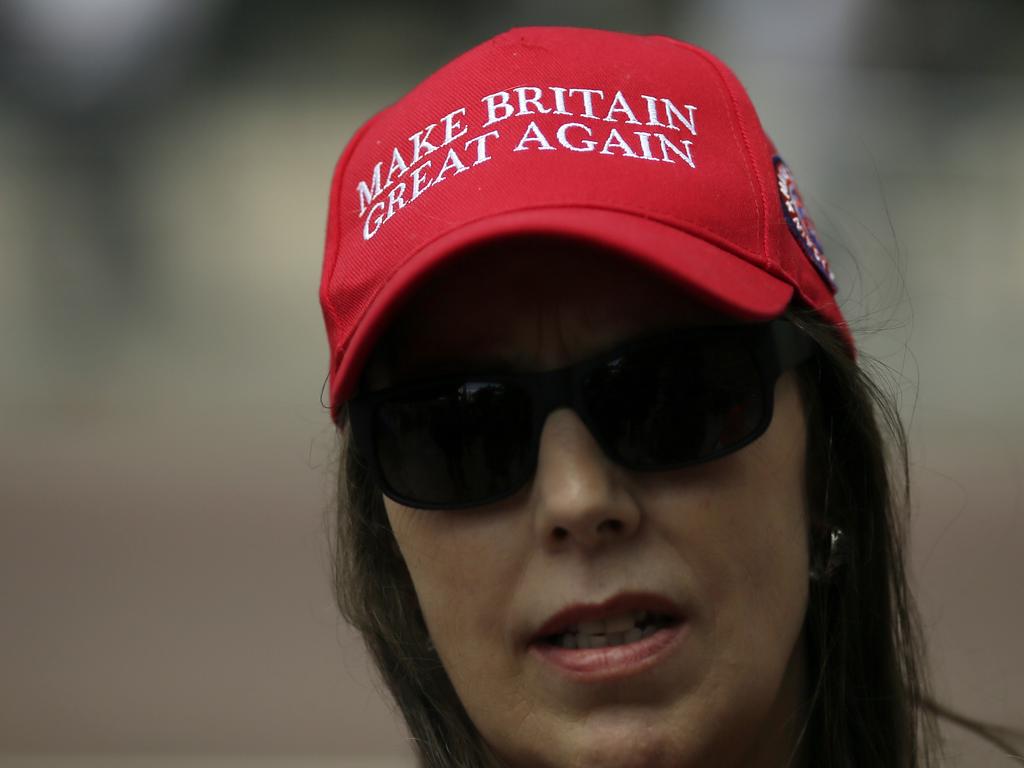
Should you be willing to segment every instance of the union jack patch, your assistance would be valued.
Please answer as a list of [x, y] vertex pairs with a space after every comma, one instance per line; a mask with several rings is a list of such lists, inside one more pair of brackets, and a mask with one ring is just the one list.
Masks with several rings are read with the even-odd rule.
[[777, 175], [778, 187], [785, 220], [791, 232], [813, 265], [828, 285], [834, 294], [837, 289], [834, 275], [823, 252], [812, 220], [808, 212], [791, 171], [781, 157], [775, 156], [773, 160]]

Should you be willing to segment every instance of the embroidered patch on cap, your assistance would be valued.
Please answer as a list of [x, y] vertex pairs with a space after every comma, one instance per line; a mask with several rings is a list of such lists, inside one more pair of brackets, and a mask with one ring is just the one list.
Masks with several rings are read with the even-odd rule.
[[781, 157], [775, 156], [773, 160], [777, 174], [778, 186], [785, 219], [790, 230], [813, 265], [826, 282], [833, 293], [837, 290], [835, 278], [824, 255], [812, 220], [808, 212], [791, 171]]

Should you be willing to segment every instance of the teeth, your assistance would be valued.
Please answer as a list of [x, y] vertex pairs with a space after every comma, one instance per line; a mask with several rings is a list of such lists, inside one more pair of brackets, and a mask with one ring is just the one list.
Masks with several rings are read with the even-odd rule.
[[627, 632], [635, 627], [635, 618], [631, 615], [626, 615], [619, 617], [615, 617], [607, 621], [606, 629], [606, 633], [623, 633]]
[[605, 621], [601, 620], [595, 620], [597, 621], [582, 622], [575, 628], [578, 633], [591, 636], [600, 634], [604, 634], [607, 630], [607, 625]]
[[[589, 625], [600, 624], [600, 629], [604, 629], [605, 622], [596, 622], [584, 623], [573, 629], [558, 636], [555, 640], [555, 644], [565, 648], [578, 649], [598, 648], [631, 643], [651, 636], [660, 629], [660, 623], [652, 623], [643, 630], [633, 625], [634, 619], [630, 619], [630, 627], [624, 631], [617, 631], [586, 632], [581, 630]], [[644, 619], [635, 619], [639, 621]], [[572, 631], [577, 629], [581, 631]]]
[[578, 625], [569, 628], [566, 632], [590, 635], [598, 635], [610, 633], [623, 633], [633, 629], [635, 625], [642, 622], [648, 618], [648, 611], [639, 611], [614, 617], [610, 619], [582, 622]]

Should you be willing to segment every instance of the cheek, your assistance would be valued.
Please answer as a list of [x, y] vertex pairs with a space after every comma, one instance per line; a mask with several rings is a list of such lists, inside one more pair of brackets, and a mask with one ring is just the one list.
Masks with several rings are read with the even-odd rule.
[[731, 724], [728, 730], [735, 733], [754, 733], [768, 723], [770, 728], [782, 728], [808, 690], [803, 630], [808, 603], [808, 566], [802, 508], [782, 506], [783, 497], [747, 497], [752, 503], [740, 506], [748, 515], [726, 514], [729, 524], [714, 548], [713, 559], [706, 562], [712, 596], [704, 640], [708, 675], [702, 686], [708, 711], [717, 713], [721, 721]]
[[[785, 659], [802, 625], [807, 601], [808, 559], [805, 541], [804, 511], [795, 498], [793, 507], [785, 506], [782, 497], [758, 498], [758, 503], [745, 505], [749, 514], [741, 521], [732, 516], [718, 550], [721, 575], [719, 602], [722, 628], [737, 640], [737, 650], [742, 653], [744, 648], [760, 649], [758, 656], [765, 659]], [[764, 654], [769, 646], [772, 652]]]
[[485, 678], [496, 673], [493, 660], [501, 658], [502, 628], [506, 626], [509, 609], [506, 601], [513, 593], [511, 587], [521, 566], [517, 546], [516, 516], [507, 515], [453, 516], [400, 507], [389, 508], [389, 516], [395, 536], [411, 577], [427, 629], [450, 678], [463, 697], [463, 687], [485, 682]]
[[709, 599], [708, 634], [717, 685], [767, 706], [793, 673], [792, 665], [802, 662], [802, 633], [808, 598], [808, 558], [806, 542], [806, 508], [802, 473], [762, 472], [757, 465], [744, 467], [751, 482], [738, 482], [704, 506], [713, 518], [705, 521], [710, 534], [700, 561]]
[[676, 521], [674, 535], [683, 551], [681, 557], [688, 562], [704, 605], [717, 628], [743, 644], [760, 646], [776, 637], [782, 645], [792, 642], [794, 630], [799, 630], [806, 607], [808, 570], [805, 503], [801, 484], [767, 487], [762, 483], [745, 484], [735, 481], [729, 488], [690, 488], [685, 506], [675, 506], [687, 510], [686, 519]]

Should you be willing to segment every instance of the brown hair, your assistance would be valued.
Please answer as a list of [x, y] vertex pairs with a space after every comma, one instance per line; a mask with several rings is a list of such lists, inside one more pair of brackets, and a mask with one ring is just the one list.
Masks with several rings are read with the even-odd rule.
[[[894, 402], [863, 370], [870, 359], [851, 360], [832, 328], [807, 311], [792, 307], [785, 315], [817, 343], [816, 355], [797, 370], [808, 417], [807, 483], [813, 531], [834, 525], [846, 532], [844, 563], [829, 579], [812, 582], [804, 632], [809, 670], [808, 713], [799, 746], [816, 768], [933, 768], [941, 754], [941, 741], [936, 718], [940, 716], [969, 729], [1017, 756], [992, 726], [966, 718], [936, 703], [930, 693], [918, 616], [907, 582], [903, 553], [910, 494], [906, 435]], [[481, 768], [500, 765], [474, 727], [431, 644], [408, 572], [391, 530], [379, 490], [373, 486], [356, 448], [343, 440], [338, 481], [337, 518], [332, 534], [334, 590], [341, 613], [361, 634], [378, 671], [404, 717], [423, 768]], [[821, 555], [819, 539], [812, 534], [809, 544], [813, 560]], [[348, 413], [343, 407], [338, 420], [344, 430]]]

